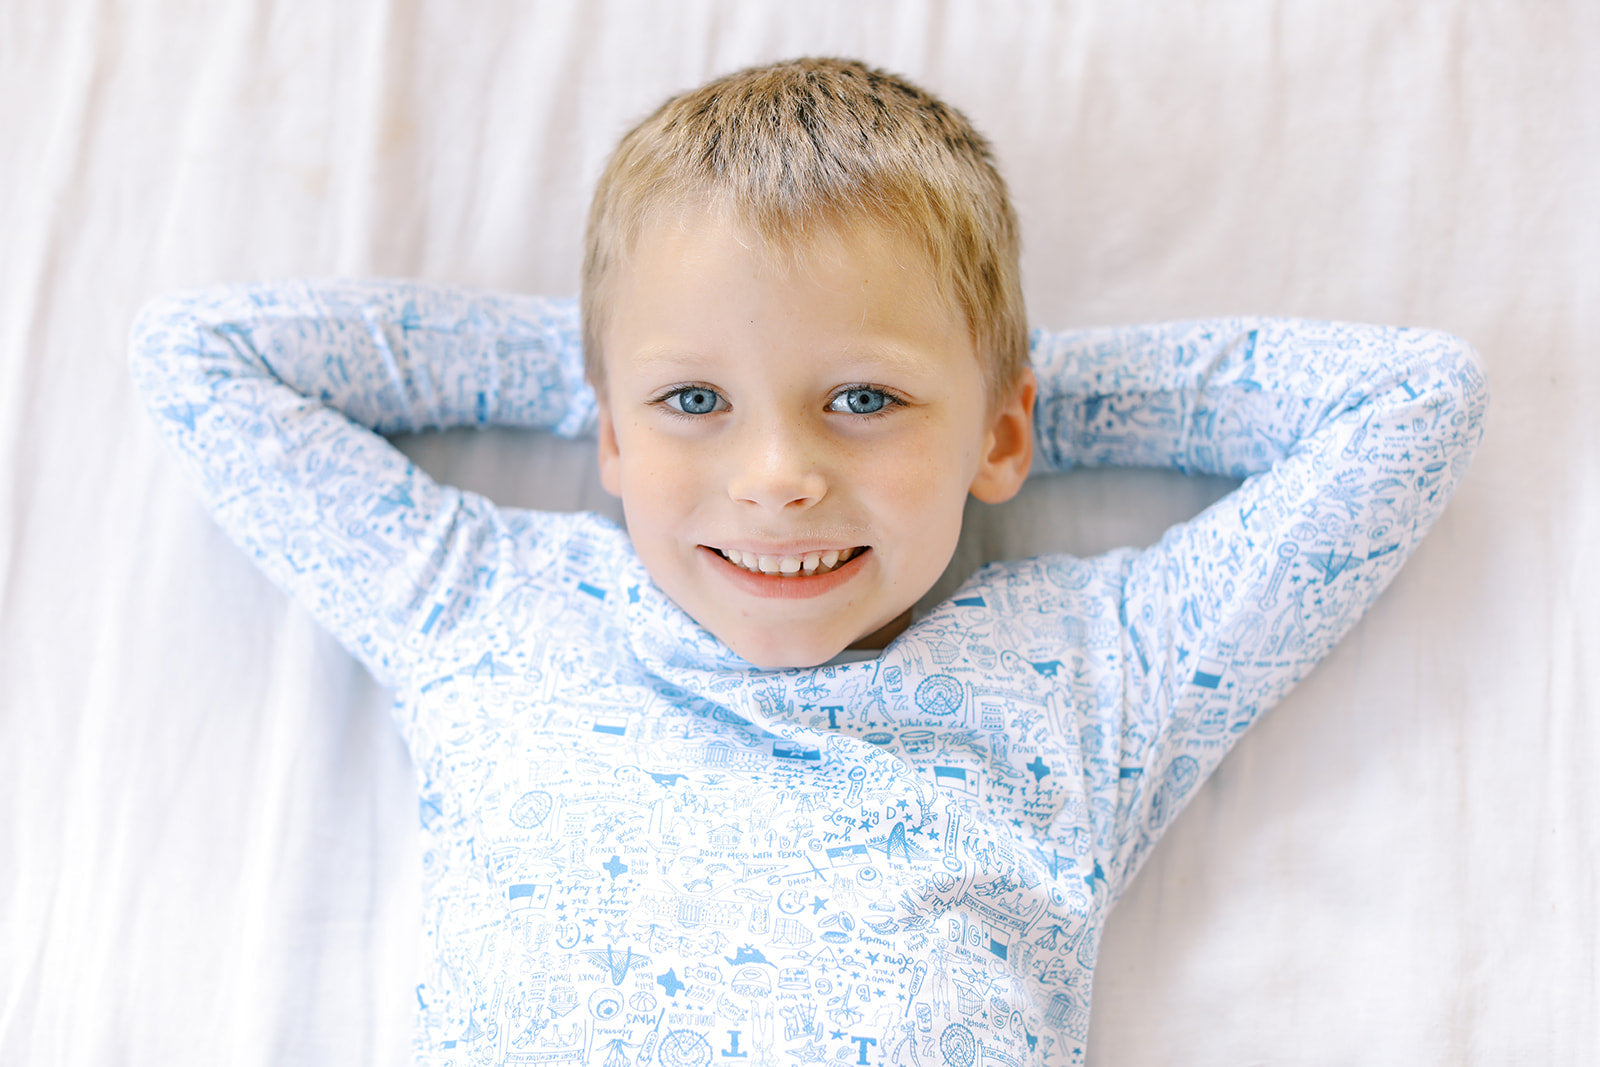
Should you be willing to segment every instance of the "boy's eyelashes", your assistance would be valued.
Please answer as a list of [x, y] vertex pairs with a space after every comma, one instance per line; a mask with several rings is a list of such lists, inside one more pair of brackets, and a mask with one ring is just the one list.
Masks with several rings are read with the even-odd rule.
[[[830, 396], [825, 406], [827, 412], [865, 417], [880, 415], [905, 404], [905, 400], [886, 388], [868, 384], [855, 384], [842, 387]], [[696, 384], [674, 386], [652, 399], [649, 403], [681, 416], [701, 416], [731, 409], [732, 405], [722, 394], [712, 387]]]
[[704, 386], [693, 385], [676, 387], [653, 402], [662, 405], [668, 410], [681, 415], [692, 416], [710, 414], [730, 407], [726, 399], [714, 390]]
[[901, 398], [883, 389], [866, 385], [844, 387], [836, 393], [826, 406], [828, 411], [865, 416], [877, 415], [905, 403]]

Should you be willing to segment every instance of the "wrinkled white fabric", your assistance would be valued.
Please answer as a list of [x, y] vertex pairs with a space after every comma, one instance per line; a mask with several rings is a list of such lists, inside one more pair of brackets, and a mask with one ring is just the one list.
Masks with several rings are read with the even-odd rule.
[[[1372, 610], [1196, 792], [1111, 913], [1096, 965], [1089, 1062], [1104, 1067], [1600, 1063], [1600, 803], [1595, 678], [1600, 677], [1600, 227], [1600, 7], [1586, 1], [1354, 0], [1177, 5], [1156, 0], [806, 2], [555, 0], [540, 3], [13, 0], [0, 6], [0, 779], [0, 1062], [63, 1067], [408, 1063], [421, 975], [416, 782], [383, 692], [310, 615], [278, 592], [210, 520], [136, 399], [124, 356], [134, 313], [156, 294], [215, 281], [385, 274], [553, 295], [576, 293], [584, 209], [603, 158], [622, 131], [670, 94], [746, 64], [797, 54], [850, 54], [907, 74], [962, 109], [991, 140], [1019, 207], [1029, 319], [1056, 327], [1249, 313], [1437, 326], [1481, 352], [1495, 396], [1485, 441], [1443, 518]], [[988, 560], [1149, 545], [1232, 486], [1224, 479], [1097, 467], [1033, 479], [1010, 505], [969, 509], [956, 559], [928, 608]], [[511, 506], [621, 514], [596, 481], [593, 442], [497, 428], [410, 437], [398, 443], [433, 476]]]

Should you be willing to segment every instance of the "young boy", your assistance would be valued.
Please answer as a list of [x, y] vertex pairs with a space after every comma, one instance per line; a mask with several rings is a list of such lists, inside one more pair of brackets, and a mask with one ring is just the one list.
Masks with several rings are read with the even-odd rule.
[[[1318, 661], [1371, 603], [1440, 512], [1481, 433], [1484, 384], [1470, 349], [1437, 332], [1274, 320], [1227, 320], [1032, 336], [1025, 332], [1013, 215], [987, 146], [959, 114], [901, 80], [851, 62], [805, 60], [742, 72], [670, 101], [625, 138], [599, 183], [590, 223], [580, 326], [572, 304], [396, 282], [222, 288], [152, 304], [135, 328], [135, 374], [224, 528], [399, 696], [396, 715], [420, 774], [427, 950], [418, 1004], [420, 1064], [811, 1062], [965, 1065], [1082, 1062], [1096, 949], [1107, 913], [1165, 827], [1242, 731]], [[998, 503], [1018, 490], [1037, 446], [1045, 466], [1147, 464], [1244, 478], [1239, 489], [1147, 550], [990, 564], [924, 618], [910, 612], [951, 559], [967, 494]], [[518, 512], [434, 483], [376, 434], [494, 422], [597, 435], [604, 485], [623, 499], [627, 532], [596, 516]]]

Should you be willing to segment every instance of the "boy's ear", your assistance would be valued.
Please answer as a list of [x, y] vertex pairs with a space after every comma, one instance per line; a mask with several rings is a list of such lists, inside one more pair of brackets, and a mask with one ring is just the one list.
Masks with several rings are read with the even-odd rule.
[[1025, 369], [993, 417], [986, 440], [986, 454], [980, 458], [979, 468], [970, 489], [971, 494], [985, 503], [998, 503], [1011, 499], [1020, 489], [1030, 470], [1033, 446], [1033, 410], [1037, 387], [1033, 370]]
[[613, 421], [606, 400], [597, 395], [598, 463], [602, 485], [611, 495], [621, 498], [620, 455]]

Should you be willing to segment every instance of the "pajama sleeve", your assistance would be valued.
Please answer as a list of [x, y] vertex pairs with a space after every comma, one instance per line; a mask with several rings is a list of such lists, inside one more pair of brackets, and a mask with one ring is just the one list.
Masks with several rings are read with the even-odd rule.
[[1039, 456], [1047, 468], [1110, 464], [1161, 467], [1244, 479], [1238, 489], [1145, 551], [1119, 553], [1118, 671], [1098, 708], [1102, 750], [1083, 753], [1115, 800], [1102, 805], [1110, 882], [1119, 892], [1161, 832], [1242, 731], [1307, 673], [1367, 610], [1444, 508], [1482, 434], [1488, 392], [1476, 356], [1464, 342], [1445, 334], [1420, 330], [1281, 320], [1217, 320], [1034, 336], [1034, 357], [1042, 388], [1037, 407]]
[[219, 287], [165, 297], [147, 306], [135, 321], [130, 356], [134, 379], [158, 426], [181, 457], [218, 522], [272, 578], [305, 606], [386, 685], [401, 683], [407, 643], [435, 639], [486, 593], [512, 553], [537, 532], [538, 515], [505, 515], [480, 496], [437, 484], [379, 435], [457, 426], [507, 424], [574, 436], [593, 425], [594, 399], [583, 379], [577, 312], [573, 302], [488, 294], [414, 283], [373, 281]]

